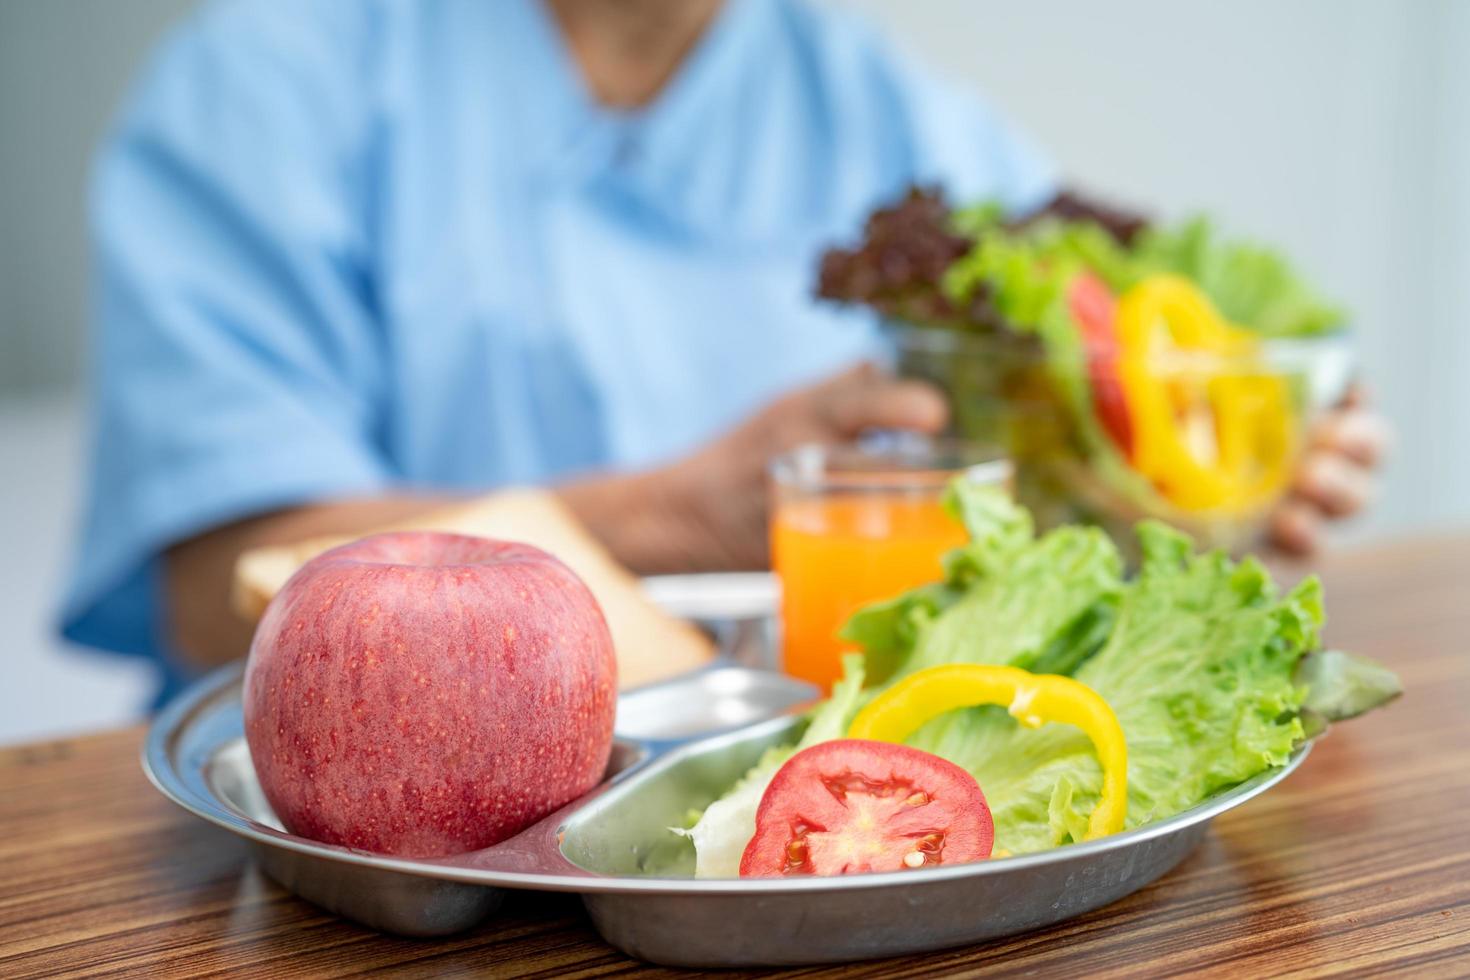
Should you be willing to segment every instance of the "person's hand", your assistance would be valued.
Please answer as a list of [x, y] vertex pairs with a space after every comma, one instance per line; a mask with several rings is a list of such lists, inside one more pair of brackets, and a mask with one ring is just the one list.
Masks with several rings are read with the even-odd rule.
[[768, 564], [768, 509], [767, 466], [773, 457], [808, 442], [830, 444], [849, 441], [869, 429], [897, 429], [936, 434], [947, 423], [947, 405], [939, 392], [923, 382], [895, 379], [865, 363], [780, 398], [731, 431], [683, 459], [657, 470], [629, 477], [596, 478], [563, 486], [558, 492], [562, 499], [626, 566], [641, 574], [765, 568]]
[[1386, 421], [1366, 407], [1362, 388], [1354, 388], [1343, 403], [1319, 420], [1308, 435], [1308, 445], [1288, 496], [1273, 515], [1269, 526], [1274, 544], [1291, 554], [1306, 555], [1321, 547], [1325, 521], [1350, 516], [1365, 508], [1373, 499], [1376, 488], [1375, 472], [1392, 438]]

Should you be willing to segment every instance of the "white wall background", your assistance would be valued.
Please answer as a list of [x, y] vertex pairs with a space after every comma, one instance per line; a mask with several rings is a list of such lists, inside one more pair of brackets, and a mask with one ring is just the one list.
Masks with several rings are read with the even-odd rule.
[[[1447, 0], [1236, 0], [1230, 4], [1122, 0], [821, 0], [854, 8], [880, 21], [960, 83], [976, 87], [1037, 136], [1082, 186], [1174, 214], [1202, 208], [1293, 253], [1322, 286], [1357, 312], [1365, 370], [1401, 435], [1381, 505], [1348, 536], [1369, 537], [1470, 521], [1470, 333], [1461, 324], [1470, 303], [1470, 59], [1470, 1]], [[68, 653], [49, 638], [48, 623], [68, 541], [80, 444], [76, 391], [85, 303], [84, 181], [88, 155], [138, 59], [157, 32], [191, 5], [187, 0], [0, 0], [0, 556], [0, 741], [109, 724], [136, 714], [144, 686], [132, 664]]]

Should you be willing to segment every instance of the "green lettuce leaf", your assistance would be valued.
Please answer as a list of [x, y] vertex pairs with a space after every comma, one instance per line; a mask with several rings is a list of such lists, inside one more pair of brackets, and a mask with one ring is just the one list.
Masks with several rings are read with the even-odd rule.
[[840, 637], [861, 647], [865, 652], [868, 683], [886, 682], [913, 650], [931, 622], [966, 595], [970, 583], [1006, 572], [1017, 554], [1034, 541], [1034, 527], [1030, 514], [997, 488], [958, 479], [946, 490], [945, 508], [964, 525], [971, 540], [944, 557], [945, 580], [909, 590], [892, 599], [868, 606], [855, 613], [839, 631]]
[[[700, 877], [734, 875], [754, 828], [755, 811], [775, 771], [800, 748], [843, 736], [856, 712], [871, 696], [917, 670], [948, 663], [1010, 664], [1042, 673], [1071, 674], [1108, 700], [1126, 734], [1129, 760], [1128, 828], [1171, 816], [1285, 761], [1311, 730], [1390, 700], [1401, 689], [1393, 673], [1363, 658], [1316, 650], [1323, 618], [1321, 586], [1311, 577], [1283, 595], [1257, 560], [1233, 561], [1221, 551], [1197, 554], [1189, 537], [1153, 521], [1136, 528], [1143, 563], [1135, 580], [1124, 584], [1118, 550], [1098, 530], [1064, 526], [1037, 539], [1029, 515], [997, 488], [956, 482], [948, 506], [964, 520], [973, 540], [945, 558], [945, 579], [862, 610], [846, 627], [843, 636], [865, 647], [882, 680], [865, 692], [862, 658], [847, 658], [844, 679], [815, 712], [800, 743], [773, 749], [718, 801], [710, 805], [692, 831]], [[1079, 729], [1059, 723], [1025, 730], [1001, 707], [987, 706], [951, 712], [921, 727], [908, 744], [940, 755], [976, 775], [995, 818], [997, 853], [1028, 853], [1082, 839], [1100, 790], [1101, 774], [1094, 748]]]
[[974, 222], [966, 227], [978, 239], [975, 248], [953, 264], [940, 284], [951, 300], [963, 301], [982, 283], [997, 292], [996, 305], [1018, 328], [1047, 335], [1068, 325], [1047, 323], [1053, 298], [1080, 268], [1090, 269], [1120, 294], [1148, 275], [1175, 273], [1196, 283], [1230, 321], [1267, 337], [1308, 337], [1339, 329], [1346, 319], [1341, 309], [1321, 299], [1280, 252], [1252, 242], [1225, 239], [1206, 216], [1197, 216], [1180, 224], [1149, 226], [1130, 247], [1120, 244], [1094, 222], [1045, 219], [1017, 230], [993, 223]]
[[[1292, 678], [1299, 659], [1315, 644], [1322, 619], [1320, 588], [1313, 578], [1281, 597], [1262, 566], [1250, 558], [1237, 564], [1219, 552], [1195, 556], [1188, 537], [1151, 521], [1138, 528], [1144, 563], [1138, 579], [1127, 588], [1107, 643], [1074, 674], [1108, 701], [1124, 730], [1129, 752], [1128, 828], [1173, 815], [1272, 766], [1283, 764], [1304, 733], [1298, 713], [1305, 692]], [[924, 727], [909, 743], [953, 760], [977, 776], [996, 820], [996, 848], [1016, 853], [1037, 850], [1080, 839], [1102, 783], [1091, 742], [1074, 727], [1056, 724], [1025, 731], [999, 707], [955, 712]]]
[[1302, 659], [1295, 672], [1295, 682], [1307, 690], [1303, 707], [1329, 721], [1340, 721], [1354, 717], [1388, 702], [1402, 694], [1402, 684], [1394, 672], [1368, 658], [1338, 650], [1325, 650], [1311, 653]]
[[1284, 257], [1272, 249], [1246, 242], [1222, 241], [1207, 218], [1199, 216], [1177, 227], [1150, 228], [1140, 236], [1133, 258], [1138, 270], [1145, 272], [1165, 271], [1182, 275], [1196, 282], [1230, 321], [1269, 337], [1302, 337], [1324, 334], [1342, 326], [1345, 318], [1341, 310], [1323, 301], [1296, 273]]
[[1072, 669], [1099, 647], [1106, 636], [1121, 591], [1122, 562], [1116, 548], [1102, 531], [1092, 528], [1066, 527], [1047, 535], [1015, 553], [1004, 568], [975, 580], [959, 599], [928, 620], [917, 622], [912, 648], [893, 674], [893, 681], [931, 666], [961, 662], [1011, 665], [1046, 673]]
[[927, 627], [951, 606], [964, 597], [964, 589], [942, 582], [911, 589], [892, 599], [865, 607], [852, 616], [839, 631], [839, 638], [863, 648], [869, 677], [879, 682], [889, 679], [912, 651]]
[[967, 544], [946, 560], [946, 580], [959, 585], [975, 576], [995, 573], [1008, 565], [1012, 557], [1032, 542], [1035, 536], [1033, 516], [1002, 490], [992, 485], [978, 483], [962, 477], [951, 482], [945, 493], [944, 504], [947, 511], [963, 525], [969, 537]]

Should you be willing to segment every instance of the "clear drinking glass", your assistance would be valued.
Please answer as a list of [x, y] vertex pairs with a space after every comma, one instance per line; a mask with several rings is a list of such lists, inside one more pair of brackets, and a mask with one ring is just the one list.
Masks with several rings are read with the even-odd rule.
[[783, 670], [827, 689], [841, 676], [841, 656], [847, 648], [836, 634], [857, 609], [942, 577], [942, 555], [967, 541], [963, 527], [941, 505], [946, 486], [957, 474], [984, 483], [1002, 483], [1010, 477], [1010, 464], [991, 452], [959, 442], [893, 435], [844, 446], [805, 445], [774, 460], [770, 469], [773, 497], [771, 528], [773, 565], [782, 583]]

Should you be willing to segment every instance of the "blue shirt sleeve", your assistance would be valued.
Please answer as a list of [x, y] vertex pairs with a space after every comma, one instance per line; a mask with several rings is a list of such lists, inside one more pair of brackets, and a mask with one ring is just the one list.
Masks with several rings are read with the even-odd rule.
[[136, 91], [99, 157], [93, 191], [94, 282], [92, 444], [86, 520], [62, 614], [62, 630], [72, 640], [120, 652], [159, 656], [167, 649], [159, 556], [170, 544], [231, 520], [313, 499], [371, 493], [393, 477], [378, 447], [377, 389], [383, 384], [381, 345], [368, 284], [372, 37], [368, 3], [251, 2], [211, 6], [173, 35]]

